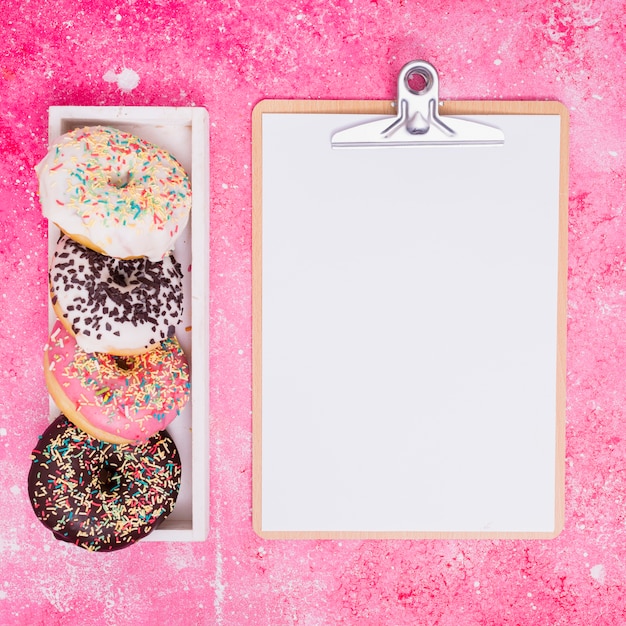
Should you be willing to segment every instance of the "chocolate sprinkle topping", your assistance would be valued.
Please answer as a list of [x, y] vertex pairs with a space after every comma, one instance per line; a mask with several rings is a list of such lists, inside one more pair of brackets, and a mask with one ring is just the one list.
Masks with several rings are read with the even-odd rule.
[[171, 254], [159, 263], [145, 258], [123, 260], [100, 254], [83, 246], [63, 234], [59, 240], [51, 262], [49, 276], [54, 302], [58, 302], [62, 314], [69, 322], [79, 344], [88, 352], [98, 351], [111, 353], [112, 347], [133, 350], [145, 349], [174, 335], [176, 326], [182, 321], [183, 305], [182, 273], [180, 265]]

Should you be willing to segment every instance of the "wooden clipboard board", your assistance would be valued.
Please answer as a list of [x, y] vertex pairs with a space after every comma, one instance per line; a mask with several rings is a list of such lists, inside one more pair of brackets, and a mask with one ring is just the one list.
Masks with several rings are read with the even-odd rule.
[[[347, 226], [339, 216], [316, 231], [314, 206], [341, 181], [341, 160], [325, 171], [329, 181], [319, 178], [307, 162], [301, 164], [312, 177], [299, 196], [298, 160], [315, 151], [295, 142], [294, 135], [307, 121], [333, 119], [334, 128], [355, 122], [352, 116], [394, 116], [398, 111], [391, 101], [306, 101], [272, 100], [260, 102], [253, 111], [253, 528], [261, 537], [274, 539], [343, 538], [553, 538], [564, 526], [565, 398], [568, 161], [568, 111], [558, 102], [459, 101], [440, 104], [439, 115], [503, 120], [520, 121], [522, 128], [510, 130], [510, 146], [516, 146], [536, 123], [548, 123], [550, 138], [541, 139], [551, 146], [545, 206], [534, 218], [519, 212], [517, 218], [487, 211], [484, 217], [497, 235], [476, 244], [487, 248], [497, 239], [496, 254], [512, 252], [515, 289], [503, 281], [501, 300], [511, 300], [479, 333], [489, 334], [492, 325], [509, 348], [497, 353], [498, 340], [484, 339], [498, 363], [486, 363], [469, 388], [464, 388], [465, 371], [474, 375], [471, 354], [443, 385], [444, 392], [428, 404], [424, 376], [448, 376], [447, 366], [463, 360], [454, 354], [458, 338], [444, 346], [445, 358], [435, 353], [415, 377], [411, 369], [424, 339], [419, 318], [404, 337], [407, 345], [394, 352], [385, 340], [394, 323], [408, 320], [396, 312], [404, 305], [430, 311], [434, 301], [422, 293], [416, 306], [397, 293], [439, 288], [430, 275], [438, 273], [438, 257], [421, 277], [423, 257], [413, 257], [401, 224], [394, 232], [420, 279], [413, 290], [411, 277], [385, 288], [388, 274], [371, 278], [383, 256], [370, 263], [364, 255], [380, 255], [379, 242], [391, 248], [385, 220], [398, 220], [404, 213], [391, 213], [364, 178], [367, 196]], [[356, 309], [377, 299], [391, 299], [390, 316], [360, 335], [368, 349], [360, 350], [359, 337], [349, 337], [355, 314], [341, 315], [349, 298], [334, 284], [321, 306], [325, 285], [316, 280], [315, 271], [328, 250], [350, 246], [364, 235], [358, 219], [379, 208], [382, 232], [373, 245], [356, 244], [354, 254], [363, 257], [369, 276], [355, 281]], [[383, 394], [375, 395], [376, 376], [362, 385], [317, 375], [308, 360], [324, 358], [323, 370], [344, 358], [388, 360], [381, 373], [396, 366], [397, 353], [414, 352], [387, 381]], [[389, 172], [390, 150], [373, 148], [365, 158], [382, 182], [379, 189], [406, 179], [406, 172]], [[443, 164], [457, 147], [438, 148], [426, 156], [427, 147], [399, 148], [405, 159]], [[489, 404], [497, 388], [473, 395], [485, 377], [498, 376], [511, 365], [511, 376], [497, 379], [507, 388], [499, 405]], [[335, 322], [342, 331], [316, 356], [325, 331], [311, 339], [321, 318], [332, 337]], [[548, 348], [523, 328], [529, 310], [550, 344]], [[472, 181], [449, 170], [438, 176], [444, 192], [455, 183], [471, 185]], [[468, 260], [471, 271], [459, 280], [467, 280], [499, 263]], [[475, 307], [471, 292], [460, 283], [454, 287], [461, 295], [458, 310]], [[492, 148], [465, 153], [469, 170], [478, 158], [488, 164]], [[419, 190], [433, 181], [416, 176], [406, 189], [417, 189], [415, 210], [420, 213]], [[458, 399], [465, 393], [478, 406], [459, 416]], [[344, 271], [342, 253], [320, 281], [333, 281], [333, 272]], [[319, 236], [319, 258], [297, 265], [315, 247], [308, 237]], [[282, 138], [273, 147], [274, 120], [288, 124]], [[525, 154], [523, 146], [518, 149], [531, 174], [538, 154]], [[456, 229], [475, 228], [474, 222], [459, 212]], [[429, 325], [440, 316], [455, 319], [449, 309], [427, 315]], [[301, 223], [289, 221], [302, 205], [309, 216]], [[383, 398], [395, 393], [403, 397], [388, 411]], [[298, 293], [300, 283], [311, 283], [311, 298]], [[513, 192], [517, 196], [536, 182], [526, 179]], [[283, 193], [290, 208], [273, 211]], [[469, 350], [482, 349], [482, 341], [469, 340]], [[529, 308], [527, 300], [535, 297], [533, 282], [541, 293]], [[528, 214], [533, 200], [544, 201], [528, 191]], [[343, 211], [335, 205], [333, 214], [320, 213], [319, 220]], [[282, 175], [268, 159], [279, 159]], [[327, 315], [328, 308], [336, 307], [336, 320]], [[298, 312], [303, 312], [302, 323], [292, 323]], [[447, 411], [456, 415], [446, 427]], [[502, 303], [496, 298], [486, 314]], [[527, 343], [541, 344], [525, 353]], [[541, 285], [544, 270], [552, 277]], [[480, 323], [480, 301], [474, 314]], [[547, 231], [535, 240], [534, 230]], [[499, 202], [497, 193], [485, 202]], [[476, 293], [490, 295], [479, 285]], [[511, 315], [501, 328], [499, 319]], [[431, 245], [422, 237], [419, 247]], [[377, 287], [368, 293], [370, 279]], [[519, 237], [530, 238], [519, 246]], [[454, 241], [463, 243], [462, 233]]]

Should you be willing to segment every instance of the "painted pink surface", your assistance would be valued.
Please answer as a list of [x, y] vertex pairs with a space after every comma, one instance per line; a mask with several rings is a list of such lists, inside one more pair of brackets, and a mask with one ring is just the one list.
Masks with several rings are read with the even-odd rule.
[[[0, 358], [0, 624], [12, 624], [329, 625], [614, 625], [626, 622], [626, 448], [625, 401], [626, 315], [625, 186], [624, 3], [618, 0], [552, 1], [537, 0], [434, 2], [318, 0], [292, 2], [137, 0], [119, 1], [13, 0], [4, 3], [0, 52], [0, 316], [2, 320]], [[439, 70], [443, 99], [559, 99], [571, 110], [571, 140], [566, 525], [558, 539], [543, 541], [263, 541], [251, 530], [251, 285], [251, 109], [262, 98], [394, 98], [397, 72], [406, 61], [421, 58], [432, 62]], [[144, 543], [111, 555], [92, 554], [55, 541], [33, 516], [25, 491], [30, 453], [46, 422], [48, 404], [40, 360], [46, 333], [47, 228], [38, 205], [33, 167], [46, 151], [48, 105], [203, 105], [211, 115], [211, 530], [207, 542], [183, 544]]]

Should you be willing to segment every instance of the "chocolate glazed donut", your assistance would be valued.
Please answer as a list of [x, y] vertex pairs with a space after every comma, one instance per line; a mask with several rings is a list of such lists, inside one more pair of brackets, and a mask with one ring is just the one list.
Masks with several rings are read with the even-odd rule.
[[33, 452], [28, 481], [29, 496], [35, 514], [57, 539], [75, 544], [90, 551], [112, 551], [124, 548], [144, 537], [160, 525], [173, 509], [179, 492], [181, 477], [180, 457], [173, 441], [166, 431], [162, 431], [144, 443], [137, 445], [113, 445], [94, 439], [72, 424], [64, 415], [60, 415], [45, 431]]

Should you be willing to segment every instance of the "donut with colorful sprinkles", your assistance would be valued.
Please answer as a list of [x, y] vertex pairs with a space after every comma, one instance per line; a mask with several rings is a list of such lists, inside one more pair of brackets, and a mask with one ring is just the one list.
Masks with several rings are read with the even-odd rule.
[[165, 430], [138, 445], [113, 445], [93, 438], [70, 422], [64, 415], [60, 415], [44, 432], [32, 453], [28, 482], [29, 499], [36, 516], [60, 540], [72, 543], [89, 551], [115, 551], [131, 545], [144, 537], [161, 524], [173, 510], [181, 485], [181, 466], [179, 453], [174, 442]]
[[107, 126], [89, 126], [75, 129], [61, 136], [50, 148], [47, 154], [35, 168], [39, 179], [39, 195], [44, 215], [69, 236], [85, 246], [107, 255], [119, 258], [146, 257], [153, 261], [159, 261], [171, 250], [187, 225], [191, 207], [191, 188], [188, 175], [178, 161], [165, 150], [129, 133]]
[[164, 340], [174, 336], [176, 326], [181, 322], [183, 313], [183, 276], [180, 265], [171, 253], [166, 255], [162, 261], [154, 262], [144, 257], [124, 260], [100, 254], [62, 234], [52, 256], [49, 273], [50, 289], [54, 311], [66, 328], [72, 332], [81, 348], [87, 352], [104, 352], [120, 356], [137, 355], [157, 347]]
[[185, 355], [176, 337], [164, 340], [157, 348], [141, 355], [122, 357], [100, 352], [88, 353], [78, 346], [74, 336], [57, 320], [54, 325], [48, 341], [44, 348], [44, 371], [48, 390], [57, 407], [75, 424], [93, 437], [111, 443], [121, 444], [145, 441], [159, 431], [164, 429], [180, 414], [190, 397], [189, 366]]

